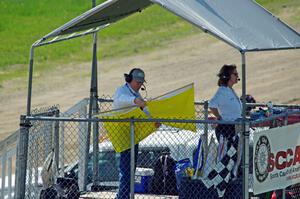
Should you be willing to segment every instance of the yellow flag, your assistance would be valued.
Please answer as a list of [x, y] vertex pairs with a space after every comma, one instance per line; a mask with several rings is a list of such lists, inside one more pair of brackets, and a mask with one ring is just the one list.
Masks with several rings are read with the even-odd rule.
[[[128, 122], [104, 122], [104, 127], [108, 135], [108, 136], [114, 147], [116, 152], [121, 152], [125, 150], [130, 148], [130, 123]], [[119, 111], [108, 114], [107, 113], [103, 115], [98, 115], [98, 117], [108, 119], [122, 119], [135, 118], [146, 119], [149, 117], [139, 108], [131, 108], [129, 111], [127, 110], [122, 109], [122, 111]], [[134, 122], [135, 144], [137, 144], [138, 143], [149, 135], [156, 130], [154, 123], [140, 122], [136, 122], [135, 124]]]
[[[154, 99], [154, 100], [147, 103], [148, 108], [150, 113], [153, 118], [175, 119], [179, 119], [194, 120], [195, 118], [194, 93], [194, 87], [193, 83], [183, 87], [175, 90], [158, 98]], [[195, 132], [196, 128], [195, 123], [165, 123], [163, 124], [182, 129], [190, 130]]]
[[[168, 93], [155, 99], [151, 101], [147, 102], [147, 106], [152, 118], [177, 119], [195, 119], [194, 96], [194, 88], [193, 84], [191, 84], [186, 86]], [[110, 140], [115, 148], [116, 152], [121, 152], [125, 150], [130, 148], [130, 123], [126, 122], [104, 122], [104, 126]], [[128, 107], [130, 108], [125, 108], [111, 111], [97, 115], [96, 117], [108, 119], [121, 119], [138, 118], [145, 119], [150, 117], [146, 114], [140, 108], [134, 107]], [[135, 122], [134, 125], [135, 141], [135, 145], [141, 141], [153, 132], [157, 130], [156, 129], [153, 122]], [[187, 130], [196, 131], [195, 123], [165, 123], [165, 125]]]

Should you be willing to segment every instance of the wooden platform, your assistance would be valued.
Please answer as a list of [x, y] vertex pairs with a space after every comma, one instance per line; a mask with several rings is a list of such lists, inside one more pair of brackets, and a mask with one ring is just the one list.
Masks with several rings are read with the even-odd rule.
[[[116, 192], [105, 191], [103, 192], [93, 192], [87, 193], [85, 194], [80, 196], [80, 199], [115, 199], [116, 197]], [[135, 199], [176, 199], [180, 198], [178, 196], [160, 195], [142, 194], [137, 194], [136, 192], [135, 197]]]

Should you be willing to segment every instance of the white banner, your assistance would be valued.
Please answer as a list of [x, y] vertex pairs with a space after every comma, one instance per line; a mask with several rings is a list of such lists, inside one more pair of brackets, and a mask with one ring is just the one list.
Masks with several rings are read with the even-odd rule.
[[290, 185], [295, 184], [300, 182], [300, 124], [295, 124], [284, 127], [271, 129], [264, 131], [259, 132], [254, 134], [253, 157], [253, 188], [254, 194], [257, 194], [277, 189], [281, 189], [285, 188]]

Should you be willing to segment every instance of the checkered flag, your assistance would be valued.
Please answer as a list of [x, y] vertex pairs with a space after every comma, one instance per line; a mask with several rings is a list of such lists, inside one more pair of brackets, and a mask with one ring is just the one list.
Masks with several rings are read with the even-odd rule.
[[216, 164], [214, 169], [210, 172], [206, 178], [202, 179], [202, 181], [207, 188], [208, 189], [213, 186], [216, 190], [217, 188], [218, 196], [222, 198], [225, 192], [226, 188], [230, 181], [232, 176], [232, 172], [237, 161], [238, 152], [237, 154], [239, 138], [239, 136], [235, 135], [231, 140], [228, 140], [227, 147], [228, 149], [223, 158]]

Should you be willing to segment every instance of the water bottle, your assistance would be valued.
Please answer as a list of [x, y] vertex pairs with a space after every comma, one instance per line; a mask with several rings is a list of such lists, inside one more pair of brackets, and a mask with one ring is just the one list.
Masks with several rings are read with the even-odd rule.
[[270, 100], [267, 104], [269, 115], [272, 116], [273, 114], [273, 104]]

